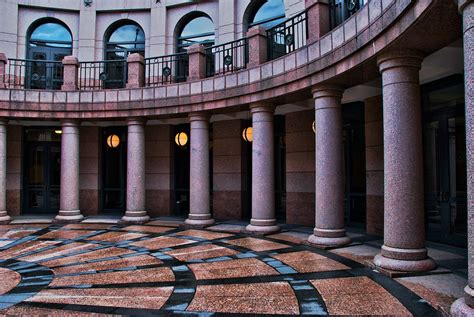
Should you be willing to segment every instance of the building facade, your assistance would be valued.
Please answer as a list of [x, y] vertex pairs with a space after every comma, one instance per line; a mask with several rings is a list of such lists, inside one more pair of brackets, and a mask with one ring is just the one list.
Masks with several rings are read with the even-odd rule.
[[425, 240], [469, 248], [469, 281], [465, 297], [454, 304], [453, 312], [468, 312], [473, 307], [474, 135], [473, 76], [472, 72], [474, 4], [471, 0], [370, 0], [366, 1], [320, 0], [215, 1], [183, 0], [55, 0], [7, 0], [0, 3], [0, 221], [7, 222], [20, 215], [53, 214], [58, 221], [78, 221], [89, 215], [121, 215], [124, 222], [140, 223], [157, 216], [184, 216], [189, 225], [206, 226], [218, 219], [248, 220], [250, 232], [267, 233], [277, 231], [281, 222], [315, 227], [308, 241], [319, 246], [339, 246], [350, 242], [343, 229], [348, 225], [363, 227], [370, 234], [384, 236], [384, 244], [374, 263], [380, 268], [402, 271], [427, 271], [437, 266], [427, 255]]

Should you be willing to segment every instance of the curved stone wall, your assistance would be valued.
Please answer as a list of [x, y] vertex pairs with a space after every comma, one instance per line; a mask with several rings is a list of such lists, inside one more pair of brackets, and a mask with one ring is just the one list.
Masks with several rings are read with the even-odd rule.
[[[455, 31], [459, 27], [452, 20], [459, 19], [455, 5], [449, 1], [422, 0], [418, 1], [404, 0], [385, 1], [381, 0], [371, 0], [353, 16], [319, 40], [283, 57], [255, 67], [226, 75], [191, 82], [148, 88], [92, 91], [43, 91], [8, 89], [0, 89], [0, 116], [15, 118], [40, 118], [51, 119], [74, 118], [82, 119], [113, 118], [123, 118], [133, 116], [179, 115], [194, 111], [200, 111], [236, 107], [255, 102], [290, 99], [294, 101], [310, 97], [310, 87], [316, 84], [327, 82], [335, 83], [348, 87], [379, 77], [375, 62], [375, 56], [383, 50], [392, 47], [397, 48], [397, 42], [403, 39], [404, 46], [429, 53], [456, 39], [461, 34]], [[421, 32], [426, 32], [427, 41], [419, 37]]]

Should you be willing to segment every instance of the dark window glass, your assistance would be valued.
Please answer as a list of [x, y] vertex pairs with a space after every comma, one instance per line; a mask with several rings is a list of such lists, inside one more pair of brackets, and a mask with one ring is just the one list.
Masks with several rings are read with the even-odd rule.
[[41, 46], [46, 47], [53, 47], [72, 48], [72, 37], [68, 30], [61, 24], [52, 22], [48, 22], [40, 25], [35, 28], [31, 34], [29, 41], [31, 47], [37, 47]]
[[145, 52], [145, 35], [141, 27], [135, 24], [126, 24], [118, 27], [113, 30], [107, 40], [106, 47], [106, 59], [109, 60], [126, 59], [128, 55], [134, 53], [138, 53], [144, 56]]
[[214, 45], [215, 36], [214, 31], [214, 25], [210, 18], [204, 16], [200, 16], [191, 20], [185, 25], [180, 33], [179, 33], [177, 41], [177, 51], [181, 52], [185, 51], [188, 46], [195, 44], [202, 44], [206, 46], [210, 46]]
[[267, 0], [258, 8], [250, 20], [249, 27], [257, 25], [261, 25], [266, 28], [270, 28], [284, 21], [285, 19], [285, 9], [284, 5], [283, 0]]

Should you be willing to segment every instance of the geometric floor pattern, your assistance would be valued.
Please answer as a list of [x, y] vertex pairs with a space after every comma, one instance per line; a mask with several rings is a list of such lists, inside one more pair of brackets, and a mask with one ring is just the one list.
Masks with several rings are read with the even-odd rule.
[[353, 259], [298, 243], [283, 234], [261, 237], [247, 235], [242, 233], [178, 228], [172, 225], [143, 225], [123, 226], [111, 224], [81, 224], [64, 225], [0, 225], [0, 314], [49, 315], [152, 315], [175, 314], [208, 315], [212, 313], [236, 314], [291, 315], [305, 314], [310, 315], [378, 315], [435, 316], [439, 314], [432, 306], [398, 282], [366, 267]]

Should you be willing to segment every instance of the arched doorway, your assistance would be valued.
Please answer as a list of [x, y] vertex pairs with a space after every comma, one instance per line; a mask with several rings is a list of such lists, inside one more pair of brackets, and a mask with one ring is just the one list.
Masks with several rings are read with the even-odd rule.
[[104, 81], [104, 88], [124, 88], [127, 80], [127, 66], [125, 62], [127, 58], [130, 54], [137, 53], [145, 57], [145, 35], [141, 27], [133, 21], [126, 20], [114, 23], [105, 34], [105, 46], [104, 59], [107, 61], [105, 65], [104, 78], [100, 79]]
[[27, 35], [27, 62], [25, 65], [25, 88], [32, 89], [60, 89], [62, 84], [63, 76], [63, 68], [61, 62], [64, 57], [72, 54], [72, 38], [71, 33], [63, 23], [57, 20], [46, 19], [35, 22], [30, 28]]
[[248, 7], [244, 16], [244, 31], [246, 31], [252, 27], [259, 25], [261, 25], [266, 28], [270, 28], [284, 21], [285, 21], [285, 9], [283, 0], [265, 0], [263, 1], [252, 2]]
[[201, 12], [193, 13], [183, 18], [178, 24], [176, 31], [176, 52], [186, 52], [188, 47], [194, 44], [201, 44], [207, 47], [214, 45], [215, 37], [214, 29], [214, 25], [212, 21], [208, 16]]

